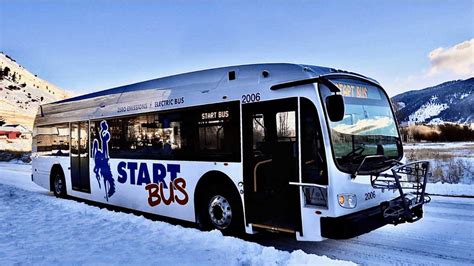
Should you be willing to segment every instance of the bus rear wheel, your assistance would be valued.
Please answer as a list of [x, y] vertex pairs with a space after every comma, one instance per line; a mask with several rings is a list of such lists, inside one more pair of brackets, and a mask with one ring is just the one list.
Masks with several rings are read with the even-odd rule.
[[65, 198], [67, 194], [66, 193], [66, 187], [65, 180], [64, 176], [62, 172], [56, 170], [53, 174], [52, 176], [53, 180], [52, 185], [53, 183], [53, 192], [56, 197], [61, 198]]
[[217, 229], [226, 235], [236, 235], [243, 232], [243, 218], [242, 209], [239, 196], [227, 189], [210, 189], [203, 198], [200, 210], [200, 227], [204, 230], [210, 230]]

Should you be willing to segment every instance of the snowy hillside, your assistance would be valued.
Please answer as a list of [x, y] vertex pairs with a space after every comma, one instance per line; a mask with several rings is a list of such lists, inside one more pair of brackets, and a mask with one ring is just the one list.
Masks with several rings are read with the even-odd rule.
[[70, 96], [68, 92], [36, 76], [20, 65], [14, 59], [0, 52], [0, 117], [3, 117], [8, 124], [22, 124], [28, 128], [32, 127], [34, 117], [40, 104], [51, 102], [66, 98]]
[[446, 82], [438, 85], [421, 90], [406, 92], [393, 97], [392, 100], [397, 109], [397, 118], [401, 123], [414, 124], [441, 124], [445, 122], [451, 122], [461, 124], [470, 124], [474, 123], [474, 77], [466, 80], [459, 80]]

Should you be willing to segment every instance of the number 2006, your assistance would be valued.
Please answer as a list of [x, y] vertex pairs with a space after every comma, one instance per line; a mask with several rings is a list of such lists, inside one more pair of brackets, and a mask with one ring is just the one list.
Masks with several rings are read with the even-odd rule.
[[248, 94], [242, 95], [242, 101], [243, 105], [245, 103], [257, 102], [260, 101], [260, 93], [250, 93], [252, 94]]
[[372, 192], [365, 193], [365, 200], [367, 200], [374, 199], [376, 196], [375, 191], [370, 191]]

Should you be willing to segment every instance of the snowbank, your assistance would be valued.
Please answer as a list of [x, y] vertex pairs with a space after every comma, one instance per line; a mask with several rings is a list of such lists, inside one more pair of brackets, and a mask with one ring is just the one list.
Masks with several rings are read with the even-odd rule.
[[196, 265], [355, 265], [350, 262], [333, 260], [328, 257], [308, 254], [300, 250], [288, 252], [231, 237], [225, 237], [219, 231], [203, 232], [196, 229], [173, 225], [164, 222], [152, 221], [140, 216], [105, 210], [74, 201], [57, 199], [30, 181], [31, 166], [24, 164], [0, 163], [0, 265], [24, 264], [108, 264], [147, 265], [151, 264]]
[[428, 183], [427, 186], [426, 190], [428, 194], [438, 195], [453, 196], [474, 196], [474, 185], [463, 184], [433, 183]]
[[408, 150], [419, 149], [444, 149], [461, 148], [472, 149], [474, 146], [474, 142], [427, 142], [423, 143], [404, 143], [403, 147]]
[[0, 151], [10, 151], [27, 152], [31, 152], [32, 146], [32, 140], [30, 139], [0, 139]]

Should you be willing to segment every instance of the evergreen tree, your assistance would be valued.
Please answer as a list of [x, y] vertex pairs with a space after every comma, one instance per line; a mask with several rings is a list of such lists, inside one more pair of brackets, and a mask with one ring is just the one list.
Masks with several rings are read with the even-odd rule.
[[9, 67], [5, 67], [3, 70], [3, 76], [5, 76], [5, 77], [9, 75], [10, 73], [10, 68]]

